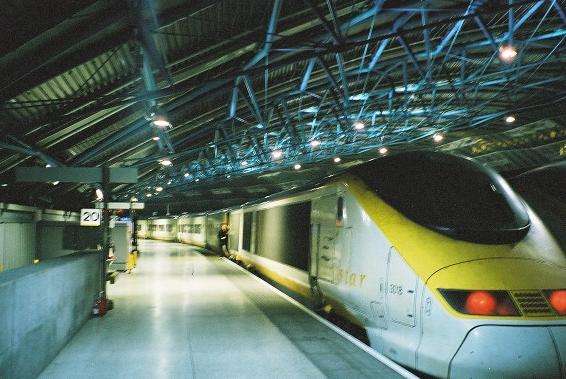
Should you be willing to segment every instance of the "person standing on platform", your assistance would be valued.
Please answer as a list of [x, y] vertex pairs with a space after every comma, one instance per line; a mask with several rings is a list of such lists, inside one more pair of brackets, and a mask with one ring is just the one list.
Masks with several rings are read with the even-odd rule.
[[229, 235], [229, 228], [227, 224], [223, 223], [220, 228], [218, 232], [219, 248], [219, 252], [220, 256], [225, 256], [230, 254], [229, 249], [228, 243]]

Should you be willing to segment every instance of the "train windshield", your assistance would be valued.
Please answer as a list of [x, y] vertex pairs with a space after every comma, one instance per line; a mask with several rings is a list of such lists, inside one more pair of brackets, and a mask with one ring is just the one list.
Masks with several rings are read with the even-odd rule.
[[528, 215], [521, 201], [498, 174], [467, 159], [449, 155], [427, 152], [416, 152], [402, 154], [369, 162], [355, 168], [353, 173], [363, 180], [386, 202], [415, 222], [439, 232], [458, 239], [481, 243], [512, 243], [520, 240], [526, 235], [530, 224]]

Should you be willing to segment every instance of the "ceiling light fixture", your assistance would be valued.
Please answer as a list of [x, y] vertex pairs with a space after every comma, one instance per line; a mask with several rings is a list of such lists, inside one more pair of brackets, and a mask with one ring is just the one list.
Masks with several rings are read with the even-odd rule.
[[294, 167], [295, 170], [300, 170], [302, 166], [299, 164], [295, 164]]
[[161, 165], [166, 166], [171, 166], [172, 164], [172, 162], [168, 159], [162, 159], [160, 162]]
[[381, 147], [379, 150], [379, 152], [380, 154], [385, 155], [388, 151], [389, 150], [385, 147]]
[[354, 129], [357, 130], [363, 130], [365, 128], [365, 124], [364, 123], [360, 121], [356, 121], [353, 125]]
[[336, 157], [333, 159], [334, 163], [338, 163], [341, 162], [341, 158], [340, 157]]
[[184, 176], [186, 178], [190, 177], [189, 176], [189, 173], [185, 173]]
[[153, 122], [152, 120], [153, 125], [159, 128], [165, 129], [166, 128], [170, 128], [172, 125], [170, 121], [168, 120], [166, 116], [162, 115], [156, 115], [155, 117], [154, 115]]
[[310, 145], [312, 148], [316, 148], [316, 147], [320, 146], [321, 142], [322, 141], [318, 140], [315, 139], [310, 141]]
[[444, 138], [444, 137], [441, 133], [437, 133], [433, 135], [433, 138], [434, 142], [441, 142]]
[[510, 45], [501, 45], [499, 48], [499, 59], [504, 62], [507, 63], [512, 63], [516, 57], [518, 53], [514, 46], [509, 44]]
[[159, 136], [156, 136], [152, 137], [152, 140], [155, 141], [159, 141], [160, 139], [160, 137]]
[[163, 187], [161, 187], [159, 186], [154, 189], [158, 192], [159, 192], [163, 191]]
[[505, 122], [509, 124], [512, 123], [513, 123], [517, 120], [516, 119], [513, 115], [510, 115], [505, 117]]
[[272, 153], [273, 160], [274, 159], [279, 159], [283, 156], [283, 152], [280, 150], [274, 150]]

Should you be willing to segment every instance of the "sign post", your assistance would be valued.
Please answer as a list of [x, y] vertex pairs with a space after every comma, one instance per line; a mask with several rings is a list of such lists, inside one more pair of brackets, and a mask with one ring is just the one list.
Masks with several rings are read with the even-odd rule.
[[16, 182], [50, 182], [97, 183], [101, 184], [104, 196], [101, 210], [97, 207], [93, 209], [81, 209], [80, 226], [100, 226], [102, 222], [103, 232], [103, 236], [101, 258], [101, 287], [99, 299], [97, 301], [98, 311], [100, 316], [104, 315], [107, 309], [108, 301], [106, 297], [106, 262], [111, 245], [109, 225], [110, 226], [110, 209], [109, 205], [111, 194], [111, 183], [137, 183], [138, 176], [138, 172], [137, 168], [118, 168], [105, 166], [101, 167], [16, 167]]

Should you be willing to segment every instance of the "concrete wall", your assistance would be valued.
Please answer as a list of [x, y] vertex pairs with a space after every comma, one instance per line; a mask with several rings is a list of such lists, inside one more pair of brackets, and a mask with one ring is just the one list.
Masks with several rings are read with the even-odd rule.
[[54, 358], [89, 317], [94, 301], [98, 294], [100, 282], [100, 269], [99, 252], [84, 252], [53, 259], [43, 262], [0, 273], [0, 378], [35, 378]]

